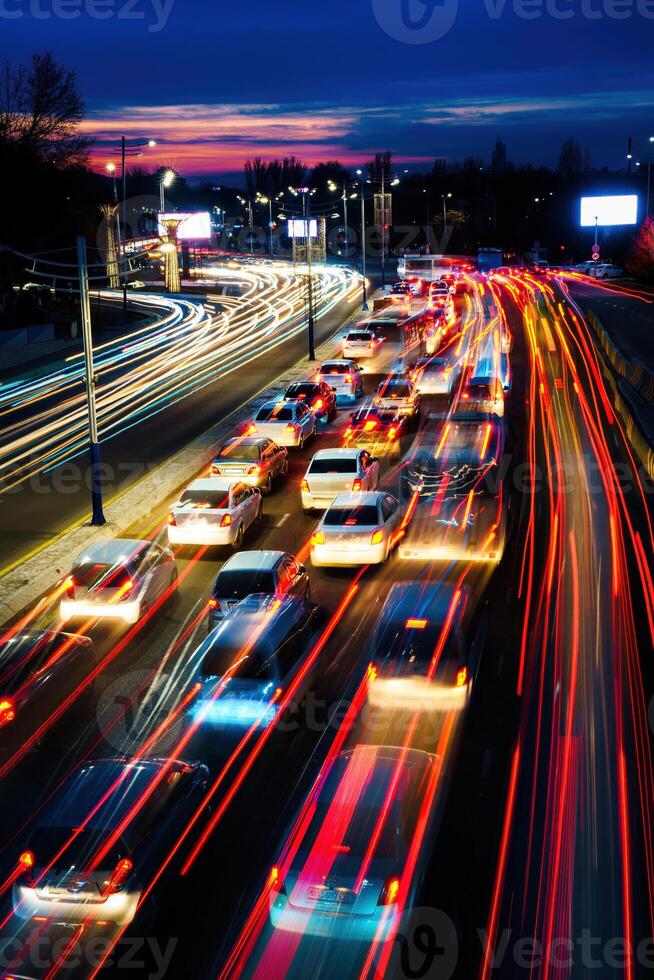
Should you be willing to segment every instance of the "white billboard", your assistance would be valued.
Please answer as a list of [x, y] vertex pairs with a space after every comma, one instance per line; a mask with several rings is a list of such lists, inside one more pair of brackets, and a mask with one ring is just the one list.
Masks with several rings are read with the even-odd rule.
[[166, 230], [162, 223], [163, 219], [182, 219], [178, 228], [177, 235], [178, 241], [190, 240], [194, 241], [198, 240], [211, 238], [211, 224], [209, 212], [194, 212], [190, 213], [176, 212], [171, 213], [159, 213], [158, 217], [159, 225], [159, 234], [165, 238]]
[[637, 223], [638, 201], [637, 195], [614, 195], [616, 196], [581, 197], [581, 207], [580, 222], [582, 227], [589, 227], [597, 225], [603, 227], [622, 225], [632, 225]]
[[[306, 230], [307, 222], [303, 219], [288, 219], [288, 229], [287, 233], [289, 238], [307, 238]], [[311, 238], [317, 238], [317, 220], [313, 219], [310, 219], [309, 224], [309, 233]]]

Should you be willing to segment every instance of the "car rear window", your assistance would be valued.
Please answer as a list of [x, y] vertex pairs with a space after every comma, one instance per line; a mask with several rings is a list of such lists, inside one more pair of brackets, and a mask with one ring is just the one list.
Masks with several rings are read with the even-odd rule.
[[408, 397], [411, 393], [411, 389], [408, 384], [401, 382], [391, 382], [389, 383], [380, 385], [379, 390], [380, 396], [392, 398], [401, 397]]
[[293, 421], [293, 410], [291, 406], [273, 406], [271, 407], [262, 407], [258, 412], [256, 416], [256, 421]]
[[319, 393], [319, 389], [316, 385], [309, 383], [298, 383], [290, 386], [286, 393], [286, 398], [310, 398]]
[[[49, 872], [59, 873], [68, 871], [73, 865], [80, 869], [89, 865], [94, 855], [106, 842], [109, 836], [108, 831], [85, 827], [42, 826], [35, 829], [30, 839], [30, 849], [34, 854], [37, 867], [50, 866]], [[129, 850], [119, 838], [102, 858], [102, 869], [112, 869], [124, 858], [129, 856]], [[89, 807], [94, 802], [89, 799]]]
[[121, 588], [131, 577], [128, 569], [124, 566], [117, 566], [104, 563], [83, 563], [73, 567], [72, 574], [76, 585], [85, 588]]
[[260, 593], [274, 593], [276, 589], [275, 575], [269, 570], [231, 570], [227, 569], [219, 572], [213, 591], [214, 596], [227, 599], [242, 599], [251, 594]]
[[191, 504], [198, 508], [211, 509], [224, 509], [228, 507], [229, 503], [229, 493], [224, 490], [215, 491], [199, 490], [185, 490], [180, 497], [180, 503], [188, 505]]
[[370, 341], [372, 335], [367, 332], [355, 331], [351, 331], [347, 337], [348, 341], [361, 341], [366, 342]]
[[322, 458], [314, 459], [311, 463], [308, 472], [313, 474], [346, 473], [357, 473], [357, 462], [356, 458], [343, 458], [335, 457], [333, 458]]
[[234, 460], [255, 460], [260, 458], [260, 448], [259, 444], [229, 444], [222, 447], [219, 454], [219, 458], [230, 458]]
[[375, 525], [379, 522], [378, 511], [376, 505], [362, 505], [350, 507], [330, 507], [327, 512], [323, 521], [324, 525], [341, 527], [356, 526], [371, 526]]
[[319, 372], [323, 375], [342, 375], [350, 373], [352, 369], [346, 364], [330, 364], [323, 364]]
[[467, 391], [474, 397], [489, 397], [491, 394], [491, 389], [490, 385], [486, 384], [472, 384], [467, 387]]

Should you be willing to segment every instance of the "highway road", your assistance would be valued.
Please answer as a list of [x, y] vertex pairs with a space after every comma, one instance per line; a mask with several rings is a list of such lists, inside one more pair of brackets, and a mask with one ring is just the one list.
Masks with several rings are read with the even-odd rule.
[[[555, 281], [517, 272], [489, 283], [473, 276], [469, 295], [457, 298], [457, 328], [447, 344], [464, 365], [510, 330], [512, 385], [505, 404], [506, 439], [501, 469], [504, 479], [506, 542], [500, 563], [450, 559], [404, 560], [394, 553], [383, 566], [340, 571], [310, 568], [309, 541], [317, 517], [301, 513], [300, 482], [314, 450], [340, 444], [348, 421], [345, 410], [303, 452], [291, 451], [288, 478], [264, 499], [264, 521], [246, 535], [244, 547], [290, 550], [309, 566], [313, 599], [325, 610], [309, 694], [276, 725], [228, 735], [193, 729], [180, 707], [192, 693], [191, 652], [204, 636], [211, 584], [226, 555], [201, 549], [178, 550], [179, 591], [147, 621], [127, 631], [88, 623], [101, 663], [87, 703], [75, 703], [57, 724], [0, 770], [11, 806], [0, 809], [0, 899], [6, 940], [1, 968], [17, 975], [82, 977], [121, 974], [121, 960], [135, 950], [150, 975], [164, 962], [167, 976], [407, 976], [395, 943], [340, 941], [274, 930], [268, 919], [269, 897], [308, 791], [335, 753], [358, 744], [391, 745], [436, 753], [440, 763], [423, 799], [430, 827], [405, 864], [399, 900], [406, 903], [410, 883], [420, 883], [410, 903], [421, 907], [416, 921], [439, 940], [425, 952], [433, 976], [586, 976], [585, 930], [602, 941], [592, 947], [605, 976], [638, 976], [634, 954], [622, 970], [611, 965], [604, 945], [625, 936], [632, 948], [652, 934], [651, 764], [648, 707], [652, 691], [652, 536], [648, 502], [635, 476], [632, 457], [611, 408], [587, 326]], [[44, 922], [20, 923], [12, 914], [7, 889], [30, 822], [57, 784], [85, 758], [127, 755], [137, 759], [140, 754], [201, 759], [208, 767], [212, 799], [179, 837], [137, 918], [124, 932], [111, 927], [63, 928]], [[471, 586], [475, 610], [486, 614], [486, 641], [470, 704], [464, 712], [375, 712], [365, 706], [370, 634], [390, 585], [415, 579]], [[425, 401], [402, 446], [403, 454], [430, 437], [439, 415], [457, 410], [461, 389]], [[165, 540], [169, 501], [161, 501], [128, 536]], [[397, 494], [400, 474], [396, 461], [383, 462], [383, 486]], [[389, 368], [385, 358], [363, 376], [368, 397]], [[523, 965], [530, 937], [547, 949], [537, 964]], [[51, 606], [28, 625], [54, 624], [57, 601], [53, 594]], [[405, 920], [393, 927], [415, 944], [417, 933]], [[554, 954], [567, 956], [572, 942], [575, 962], [562, 967]]]
[[[302, 357], [306, 353], [305, 283], [288, 264], [262, 265], [256, 274], [244, 268], [216, 267], [206, 286], [213, 300], [177, 299], [173, 304], [153, 294], [147, 302], [164, 304], [160, 322], [101, 345], [95, 356], [98, 414], [106, 499], [110, 499], [241, 404]], [[90, 512], [86, 447], [88, 441], [82, 356], [78, 355], [48, 376], [5, 384], [0, 393], [0, 561], [5, 570]], [[355, 279], [339, 269], [329, 270], [316, 279], [316, 343], [331, 335], [355, 308], [360, 297]], [[242, 293], [239, 297], [217, 295], [224, 288]]]

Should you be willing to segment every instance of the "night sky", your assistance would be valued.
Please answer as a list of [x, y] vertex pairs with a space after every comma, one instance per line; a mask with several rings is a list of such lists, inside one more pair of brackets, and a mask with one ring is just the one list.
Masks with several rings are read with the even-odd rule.
[[507, 143], [510, 160], [554, 165], [562, 141], [571, 134], [591, 150], [594, 165], [623, 166], [628, 135], [634, 137], [634, 156], [646, 159], [649, 135], [654, 131], [653, 0], [501, 0], [339, 0], [323, 5], [295, 0], [85, 0], [3, 0], [1, 50], [15, 61], [28, 60], [32, 52], [48, 50], [76, 71], [87, 109], [85, 128], [100, 139], [95, 151], [98, 166], [113, 158], [108, 145], [116, 135], [155, 138], [159, 144], [142, 164], [174, 166], [187, 175], [222, 175], [240, 172], [245, 157], [297, 154], [309, 164], [332, 157], [354, 166], [377, 150], [391, 148], [397, 161], [411, 168], [428, 169], [436, 156], [455, 160], [471, 154], [488, 160], [498, 135]]

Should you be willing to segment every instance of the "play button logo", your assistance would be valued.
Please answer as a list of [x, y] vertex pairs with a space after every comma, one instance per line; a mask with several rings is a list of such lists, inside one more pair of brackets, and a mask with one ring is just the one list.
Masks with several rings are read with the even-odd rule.
[[454, 25], [458, 12], [458, 0], [372, 0], [373, 11], [377, 21], [384, 32], [397, 41], [408, 44], [425, 44], [432, 43], [444, 37]]

